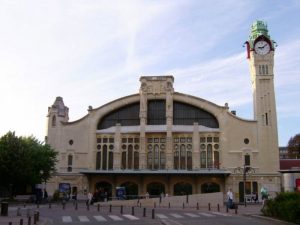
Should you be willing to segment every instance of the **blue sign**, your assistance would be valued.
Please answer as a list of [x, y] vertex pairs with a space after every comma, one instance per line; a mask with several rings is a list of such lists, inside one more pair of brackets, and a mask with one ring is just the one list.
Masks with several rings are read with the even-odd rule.
[[125, 187], [116, 187], [116, 193], [117, 199], [121, 200], [125, 199], [126, 194], [126, 190]]

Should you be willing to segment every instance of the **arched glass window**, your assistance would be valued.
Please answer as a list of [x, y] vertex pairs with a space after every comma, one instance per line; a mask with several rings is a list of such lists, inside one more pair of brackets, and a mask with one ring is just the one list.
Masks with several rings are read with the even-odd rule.
[[219, 169], [220, 165], [219, 158], [219, 152], [218, 151], [214, 151], [214, 168], [215, 168]]
[[166, 161], [165, 157], [165, 153], [166, 152], [162, 151], [160, 153], [160, 165], [161, 169], [165, 169], [165, 165]]
[[186, 169], [186, 152], [185, 145], [181, 145], [180, 148], [180, 169]]
[[149, 151], [148, 149], [148, 169], [152, 169], [152, 151], [151, 150]]
[[119, 123], [123, 126], [135, 126], [140, 124], [139, 112], [140, 110], [140, 103], [138, 102], [128, 105], [127, 105], [116, 110], [111, 112], [103, 117], [99, 122], [97, 126], [98, 131], [99, 130], [107, 128], [114, 126], [118, 123]]
[[139, 169], [139, 152], [135, 151], [134, 154], [134, 169]]
[[156, 145], [154, 147], [154, 169], [158, 169], [159, 167], [159, 147], [160, 146]]
[[174, 154], [174, 169], [179, 169], [179, 151], [175, 151]]
[[103, 150], [102, 165], [102, 170], [107, 170], [107, 145], [105, 145], [103, 146]]
[[132, 169], [133, 159], [133, 147], [134, 146], [130, 145], [128, 147], [128, 169]]
[[212, 146], [213, 145], [209, 144], [207, 146], [207, 166], [208, 168], [212, 168], [213, 166], [213, 157]]
[[109, 161], [108, 168], [109, 170], [113, 169], [113, 152], [111, 151], [109, 151]]
[[200, 125], [201, 125], [212, 128], [218, 128], [219, 126], [218, 120], [217, 120], [215, 116], [208, 112], [196, 107], [195, 106], [180, 102], [175, 101], [173, 104], [173, 124], [176, 125], [192, 125], [196, 122]]
[[201, 151], [200, 158], [200, 167], [202, 168], [206, 168], [206, 151]]
[[96, 155], [96, 170], [99, 170], [101, 167], [101, 152], [97, 152]]
[[127, 156], [126, 151], [123, 151], [122, 154], [122, 161], [121, 159], [122, 163], [122, 169], [126, 169], [127, 168], [126, 163], [127, 159], [126, 161], [126, 154]]
[[192, 170], [192, 152], [191, 151], [187, 151], [187, 168], [188, 170]]

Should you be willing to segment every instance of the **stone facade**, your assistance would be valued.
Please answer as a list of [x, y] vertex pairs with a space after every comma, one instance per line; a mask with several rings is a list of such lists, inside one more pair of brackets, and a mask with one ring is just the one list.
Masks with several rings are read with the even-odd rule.
[[[95, 109], [89, 107], [87, 115], [77, 121], [69, 122], [68, 115], [69, 109], [65, 106], [62, 97], [57, 97], [54, 103], [48, 110], [48, 127], [47, 142], [59, 152], [59, 161], [57, 165], [57, 172], [53, 178], [47, 185], [50, 193], [57, 189], [60, 183], [69, 183], [73, 192], [84, 193], [91, 191], [107, 192], [110, 197], [115, 197], [117, 187], [122, 186], [126, 187], [127, 195], [144, 195], [148, 192], [152, 195], [157, 195], [162, 192], [174, 195], [203, 193], [220, 191], [224, 193], [230, 187], [233, 191], [237, 200], [244, 201], [244, 193], [249, 194], [259, 191], [262, 186], [268, 187], [270, 194], [280, 191], [279, 161], [275, 97], [273, 80], [274, 50], [273, 46], [264, 56], [255, 52], [256, 42], [260, 41], [262, 37], [270, 42], [268, 35], [263, 34], [248, 42], [248, 56], [253, 92], [254, 120], [243, 119], [230, 112], [227, 104], [220, 106], [206, 100], [174, 91], [174, 77], [170, 75], [164, 76], [141, 76], [139, 93], [121, 98]], [[251, 33], [258, 31], [254, 23]]]

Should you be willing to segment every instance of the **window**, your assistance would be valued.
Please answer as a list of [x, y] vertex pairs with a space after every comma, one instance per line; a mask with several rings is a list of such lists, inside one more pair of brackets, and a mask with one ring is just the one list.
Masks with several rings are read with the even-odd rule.
[[73, 156], [72, 155], [68, 155], [68, 166], [72, 166], [73, 162]]
[[165, 125], [166, 123], [166, 104], [165, 100], [150, 100], [148, 101], [147, 120], [147, 124], [150, 125]]
[[[109, 170], [113, 169], [113, 158], [114, 142], [114, 138], [111, 136], [105, 135], [97, 135], [96, 138], [97, 145], [96, 146], [96, 170]], [[122, 147], [123, 149], [123, 144]]]
[[139, 169], [139, 151], [140, 147], [139, 142], [139, 137], [135, 136], [131, 136], [124, 138], [123, 136], [122, 140], [128, 140], [128, 142], [122, 142], [125, 144], [122, 144], [121, 164], [122, 169]]
[[[165, 169], [166, 164], [165, 147], [165, 138], [154, 137], [152, 138], [148, 138], [147, 149], [147, 168], [150, 169], [156, 169], [154, 170], [161, 169]], [[151, 141], [154, 140], [154, 142]]]
[[[188, 170], [192, 170], [192, 148], [193, 150], [192, 141], [192, 137], [186, 137], [180, 136], [182, 137], [175, 137], [174, 139], [174, 143], [177, 143], [173, 145], [174, 151], [174, 169]], [[176, 144], [179, 142], [180, 140], [180, 144]]]
[[52, 118], [52, 125], [53, 127], [56, 126], [56, 118], [55, 114]]
[[207, 136], [209, 137], [200, 137], [200, 168], [212, 168], [219, 169], [220, 167], [220, 145], [219, 141], [221, 140], [217, 136], [213, 137]]
[[250, 166], [250, 155], [247, 154], [244, 156], [244, 160], [245, 166]]

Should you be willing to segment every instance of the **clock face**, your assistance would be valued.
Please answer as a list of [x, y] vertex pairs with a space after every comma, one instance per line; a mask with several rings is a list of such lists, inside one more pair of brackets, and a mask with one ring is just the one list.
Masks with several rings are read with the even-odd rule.
[[256, 53], [262, 55], [263, 55], [267, 54], [270, 50], [270, 44], [269, 46], [268, 42], [261, 40], [263, 41], [259, 41], [255, 44], [254, 48]]

